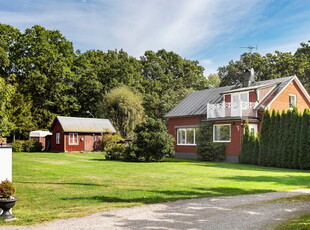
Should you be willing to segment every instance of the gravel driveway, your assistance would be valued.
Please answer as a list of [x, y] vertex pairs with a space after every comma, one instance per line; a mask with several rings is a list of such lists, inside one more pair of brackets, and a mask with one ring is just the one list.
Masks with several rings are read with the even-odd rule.
[[303, 214], [310, 213], [310, 202], [269, 201], [279, 198], [305, 194], [310, 194], [310, 189], [302, 189], [293, 191], [268, 193], [264, 194], [232, 196], [183, 200], [161, 204], [145, 205], [137, 207], [117, 209], [111, 211], [101, 212], [85, 217], [54, 221], [27, 227], [23, 226], [12, 226], [0, 227], [0, 230], [31, 229], [40, 229], [44, 230], [57, 229], [72, 229], [76, 230], [85, 229], [89, 230], [92, 229], [189, 229], [221, 229], [225, 230], [234, 229], [238, 230], [247, 229], [270, 229], [280, 223], [287, 219], [297, 217]]

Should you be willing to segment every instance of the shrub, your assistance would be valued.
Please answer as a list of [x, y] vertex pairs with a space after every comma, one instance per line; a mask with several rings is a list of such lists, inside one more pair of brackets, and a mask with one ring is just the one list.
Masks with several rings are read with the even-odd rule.
[[135, 130], [136, 138], [133, 142], [128, 148], [125, 153], [125, 157], [127, 161], [144, 161], [146, 162], [155, 161], [157, 162], [162, 160], [166, 156], [170, 156], [174, 153], [173, 142], [174, 140], [172, 136], [167, 133], [165, 125], [159, 120], [155, 120], [150, 118], [144, 122], [136, 126]]
[[116, 145], [118, 142], [123, 141], [122, 137], [118, 134], [114, 134], [110, 131], [108, 131], [108, 132], [102, 135], [102, 150], [105, 151], [110, 148]]
[[16, 191], [15, 187], [12, 182], [8, 181], [10, 180], [5, 180], [0, 183], [0, 197], [5, 198], [10, 198], [10, 197], [15, 195]]
[[42, 143], [32, 139], [28, 139], [30, 140], [16, 140], [16, 141], [12, 143], [12, 148], [13, 152], [41, 152], [43, 148]]
[[17, 140], [13, 142], [12, 145], [12, 151], [15, 152], [23, 152], [24, 150], [24, 144], [23, 146], [24, 141], [18, 140]]
[[197, 154], [199, 159], [206, 161], [221, 161], [225, 160], [225, 153], [226, 145], [223, 143], [214, 143], [213, 140], [213, 123], [211, 122], [201, 122], [198, 129], [197, 136]]
[[107, 160], [124, 160], [125, 158], [125, 151], [127, 147], [125, 144], [114, 144], [116, 145], [107, 148], [106, 150], [106, 154], [105, 156]]

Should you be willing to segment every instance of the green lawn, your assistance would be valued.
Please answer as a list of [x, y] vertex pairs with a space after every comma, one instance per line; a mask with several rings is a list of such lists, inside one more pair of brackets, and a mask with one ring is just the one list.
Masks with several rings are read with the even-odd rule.
[[31, 224], [54, 219], [82, 216], [99, 211], [150, 203], [154, 203], [191, 198], [259, 193], [306, 188], [310, 188], [310, 171], [280, 169], [224, 163], [209, 163], [197, 161], [169, 159], [161, 163], [130, 163], [104, 160], [103, 154], [95, 153], [13, 153], [13, 181], [17, 187], [17, 196], [19, 200], [13, 210], [18, 220], [7, 223], [0, 221], [0, 225], [11, 224]]

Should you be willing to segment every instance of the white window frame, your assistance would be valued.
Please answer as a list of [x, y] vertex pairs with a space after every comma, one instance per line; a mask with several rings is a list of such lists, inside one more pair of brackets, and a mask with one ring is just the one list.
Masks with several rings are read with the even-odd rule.
[[60, 133], [56, 133], [55, 138], [56, 136], [56, 144], [60, 144], [60, 140], [61, 136]]
[[[69, 145], [79, 145], [79, 137], [78, 133], [69, 133]], [[76, 139], [76, 143], [74, 140]], [[76, 135], [76, 138], [75, 137]]]
[[[289, 109], [293, 109], [296, 105], [297, 107], [297, 98], [296, 94], [289, 94]], [[290, 99], [292, 97], [296, 98], [295, 99], [295, 106], [294, 104], [291, 108]]]
[[[195, 146], [196, 146], [196, 132], [197, 128], [195, 127], [181, 127], [177, 128], [177, 145]], [[187, 130], [189, 129], [193, 129], [194, 131], [194, 143], [189, 143], [191, 144], [186, 143], [187, 141]], [[179, 130], [185, 130], [185, 143], [179, 143]]]
[[256, 124], [249, 124], [248, 127], [249, 125], [249, 130], [251, 134], [251, 129], [254, 129], [254, 135], [257, 136], [258, 132], [258, 125]]
[[[231, 142], [231, 124], [214, 124], [213, 127], [213, 142], [223, 142], [227, 143]], [[216, 126], [229, 126], [230, 134], [230, 139], [228, 140], [216, 140], [215, 137], [215, 132]]]

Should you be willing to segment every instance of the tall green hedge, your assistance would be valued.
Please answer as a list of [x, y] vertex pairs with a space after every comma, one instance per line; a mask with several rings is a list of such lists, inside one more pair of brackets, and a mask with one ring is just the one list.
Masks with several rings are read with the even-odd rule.
[[269, 111], [266, 111], [263, 117], [262, 129], [260, 136], [260, 140], [252, 134], [249, 134], [248, 125], [245, 126], [245, 133], [243, 137], [243, 141], [239, 159], [241, 163], [254, 164], [265, 166], [299, 169], [310, 169], [310, 110], [306, 109], [301, 115], [296, 108], [292, 110], [284, 111], [281, 114], [273, 110], [271, 116]]

